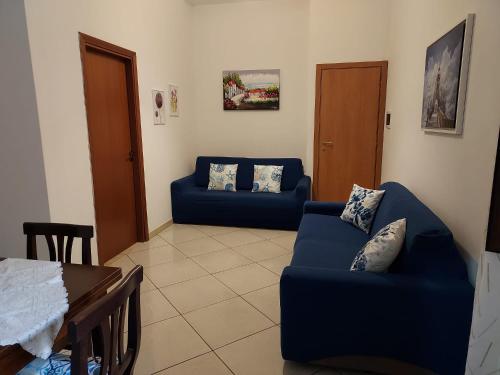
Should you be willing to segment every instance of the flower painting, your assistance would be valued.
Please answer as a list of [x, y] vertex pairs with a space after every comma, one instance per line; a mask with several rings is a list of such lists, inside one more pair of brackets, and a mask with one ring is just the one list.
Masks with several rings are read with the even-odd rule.
[[469, 15], [467, 19], [460, 23], [427, 48], [425, 64], [424, 87], [422, 111], [422, 128], [427, 131], [442, 132], [457, 134], [461, 134], [465, 104], [465, 95], [467, 79], [473, 19], [473, 15]]
[[279, 69], [271, 69], [269, 70], [250, 70], [228, 71], [223, 71], [223, 106], [224, 110], [279, 110], [280, 80], [280, 73]]

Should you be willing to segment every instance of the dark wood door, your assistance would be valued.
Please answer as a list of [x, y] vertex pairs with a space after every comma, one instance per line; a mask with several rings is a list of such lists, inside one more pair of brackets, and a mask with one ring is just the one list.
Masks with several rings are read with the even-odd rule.
[[382, 150], [383, 123], [385, 108], [385, 98], [387, 62], [376, 62], [374, 63], [318, 64], [316, 90], [315, 157], [314, 192], [315, 199], [326, 201], [347, 201], [354, 183], [372, 189], [380, 183], [380, 167]]
[[133, 244], [137, 241], [136, 203], [134, 188], [134, 175], [129, 106], [130, 101], [128, 95], [126, 61], [120, 57], [101, 52], [90, 48], [86, 54], [84, 65], [86, 80], [86, 101], [92, 169], [98, 245], [100, 262], [104, 262]]

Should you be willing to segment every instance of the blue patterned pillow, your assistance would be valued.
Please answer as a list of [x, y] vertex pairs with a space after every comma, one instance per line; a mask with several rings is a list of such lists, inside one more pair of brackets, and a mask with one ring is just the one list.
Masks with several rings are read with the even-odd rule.
[[283, 169], [283, 166], [267, 165], [254, 165], [254, 176], [252, 192], [264, 192], [281, 193], [281, 181]]
[[[53, 353], [48, 359], [44, 360], [40, 358], [36, 358], [24, 367], [17, 375], [71, 375], [71, 361], [69, 356], [58, 353]], [[88, 365], [88, 375], [99, 375], [101, 367], [98, 363], [93, 360], [89, 360]]]
[[404, 241], [406, 229], [406, 219], [400, 219], [382, 228], [357, 254], [351, 266], [351, 271], [386, 272], [398, 255], [401, 250]]
[[229, 191], [236, 192], [236, 176], [237, 172], [238, 164], [218, 164], [210, 163], [209, 178], [208, 190], [216, 190]]
[[385, 192], [384, 190], [377, 190], [367, 189], [354, 184], [349, 200], [347, 203], [345, 208], [340, 217], [344, 221], [349, 222], [362, 230], [366, 233], [369, 233], [377, 208]]

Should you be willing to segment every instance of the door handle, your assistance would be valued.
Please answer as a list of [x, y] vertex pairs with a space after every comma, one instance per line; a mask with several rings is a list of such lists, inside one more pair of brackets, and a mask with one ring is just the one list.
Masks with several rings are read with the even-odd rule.
[[331, 141], [326, 141], [322, 142], [322, 145], [327, 147], [331, 147], [333, 146], [333, 142]]

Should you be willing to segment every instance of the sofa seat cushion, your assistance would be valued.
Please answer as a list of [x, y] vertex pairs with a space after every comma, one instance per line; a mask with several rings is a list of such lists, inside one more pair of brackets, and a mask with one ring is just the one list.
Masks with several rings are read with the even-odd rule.
[[317, 214], [305, 214], [302, 219], [294, 249], [294, 253], [291, 264], [292, 266], [311, 267], [327, 268], [349, 270], [354, 258], [359, 251], [369, 240], [369, 236], [357, 228], [343, 221], [337, 216], [333, 216]]

